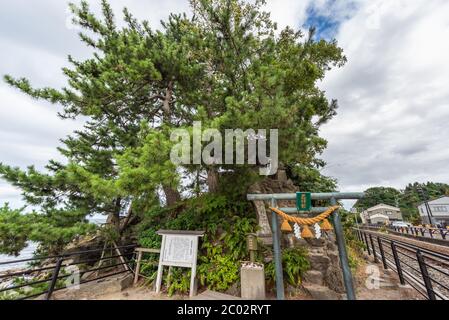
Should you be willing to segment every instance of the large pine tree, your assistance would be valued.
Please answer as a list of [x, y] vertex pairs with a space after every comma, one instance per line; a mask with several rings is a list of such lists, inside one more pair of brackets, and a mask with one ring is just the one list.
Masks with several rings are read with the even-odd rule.
[[[68, 159], [65, 163], [50, 161], [46, 173], [38, 172], [32, 167], [25, 171], [4, 164], [0, 164], [0, 176], [22, 190], [26, 202], [40, 208], [36, 214], [54, 230], [54, 242], [46, 245], [61, 248], [70, 238], [87, 230], [84, 226], [88, 215], [105, 214], [119, 235], [134, 218], [153, 205], [172, 205], [181, 200], [180, 180], [187, 179], [194, 182], [186, 188], [189, 195], [203, 191], [218, 192], [231, 189], [240, 181], [238, 191], [243, 195], [252, 177], [257, 175], [256, 166], [223, 165], [219, 166], [193, 165], [177, 166], [170, 162], [170, 132], [176, 128], [190, 128], [194, 121], [202, 121], [203, 128], [230, 129], [279, 129], [279, 160], [290, 168], [289, 173], [296, 176], [315, 170], [325, 164], [318, 157], [326, 146], [326, 141], [318, 135], [320, 126], [336, 114], [336, 101], [329, 102], [317, 84], [332, 67], [343, 66], [345, 58], [335, 42], [313, 41], [313, 29], [307, 36], [290, 28], [277, 32], [276, 25], [262, 9], [264, 1], [256, 1], [251, 4], [235, 0], [191, 0], [193, 16], [171, 14], [160, 30], [153, 30], [146, 21], [139, 22], [125, 9], [123, 13], [126, 26], [120, 29], [116, 25], [108, 1], [102, 1], [102, 18], [95, 17], [86, 2], [70, 6], [76, 17], [74, 22], [85, 29], [79, 38], [94, 50], [92, 57], [82, 62], [69, 57], [72, 67], [63, 69], [69, 85], [61, 89], [48, 88], [36, 89], [27, 80], [5, 76], [6, 82], [32, 97], [49, 101], [61, 107], [61, 119], [82, 117], [88, 119], [83, 129], [62, 140], [64, 145], [59, 151]], [[33, 241], [45, 237], [36, 228]], [[165, 194], [163, 204], [159, 199], [161, 193]], [[17, 215], [9, 214], [10, 219], [17, 219]], [[124, 221], [120, 222], [120, 215], [126, 215]], [[3, 226], [9, 226], [6, 217]], [[226, 178], [221, 175], [226, 168]]]

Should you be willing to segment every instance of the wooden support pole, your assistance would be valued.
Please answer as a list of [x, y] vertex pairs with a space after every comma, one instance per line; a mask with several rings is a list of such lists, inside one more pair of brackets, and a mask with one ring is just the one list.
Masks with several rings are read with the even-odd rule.
[[116, 252], [119, 256], [120, 261], [121, 261], [124, 268], [126, 270], [133, 272], [129, 266], [127, 264], [117, 245], [114, 240], [113, 244]]
[[171, 285], [172, 275], [172, 266], [169, 266], [167, 280], [167, 287], [168, 289]]
[[158, 249], [144, 248], [137, 248], [136, 247], [135, 252], [137, 252], [137, 259], [135, 272], [134, 279], [134, 283], [135, 285], [138, 281], [138, 279], [141, 275], [140, 274], [140, 270], [142, 262], [143, 255], [144, 253], [148, 253], [159, 254], [160, 252], [160, 250]]
[[[103, 263], [104, 259], [103, 259], [106, 253], [107, 246], [107, 242], [104, 243], [106, 244], [104, 244], [100, 259], [98, 267], [98, 269], [101, 268], [101, 267]], [[96, 276], [98, 276], [98, 275], [100, 271], [101, 270], [97, 270], [95, 273]]]
[[137, 261], [135, 273], [134, 278], [134, 283], [135, 285], [138, 281], [139, 274], [140, 272], [140, 267], [142, 256], [142, 251], [138, 251]]

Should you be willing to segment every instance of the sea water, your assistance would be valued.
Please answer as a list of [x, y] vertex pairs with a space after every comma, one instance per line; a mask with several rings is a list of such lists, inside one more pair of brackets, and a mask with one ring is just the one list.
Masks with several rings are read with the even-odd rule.
[[[17, 257], [13, 256], [6, 255], [0, 254], [0, 262], [17, 261], [17, 260], [28, 259], [33, 257], [33, 254], [37, 247], [37, 244], [33, 242], [29, 242], [26, 248], [23, 249]], [[0, 264], [0, 272], [3, 271], [13, 269], [18, 269], [26, 266], [28, 262], [19, 262], [15, 263], [3, 265]]]
[[[37, 247], [37, 243], [32, 242], [28, 242], [27, 245], [20, 253], [18, 257], [0, 254], [0, 262], [16, 261], [20, 260], [33, 258], [33, 254]], [[0, 264], [0, 272], [13, 269], [18, 269], [23, 268], [27, 266], [28, 262], [16, 262], [18, 263], [4, 264], [5, 265]], [[96, 224], [100, 224], [105, 223], [106, 217], [97, 215], [90, 218], [89, 217], [89, 221]]]

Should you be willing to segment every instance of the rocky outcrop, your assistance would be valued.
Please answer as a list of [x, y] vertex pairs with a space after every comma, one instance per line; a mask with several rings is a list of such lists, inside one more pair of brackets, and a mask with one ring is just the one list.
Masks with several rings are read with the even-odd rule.
[[306, 272], [304, 276], [304, 281], [308, 283], [316, 285], [320, 285], [320, 286], [324, 285], [324, 276], [322, 272], [317, 270], [310, 270]]
[[[291, 180], [287, 178], [286, 172], [283, 170], [278, 170], [278, 173], [272, 178], [268, 178], [253, 185], [249, 188], [248, 193], [253, 194], [264, 194], [287, 193], [296, 193], [298, 189]], [[257, 215], [257, 217], [259, 228], [257, 235], [265, 245], [272, 245], [271, 217], [271, 215], [268, 211], [268, 204], [263, 201], [252, 201]], [[295, 205], [294, 201], [278, 201], [278, 207], [286, 207]]]
[[[310, 270], [305, 274], [304, 279], [303, 287], [308, 294], [314, 299], [321, 300], [335, 300], [343, 298], [341, 294], [345, 292], [344, 284], [340, 266], [338, 251], [335, 239], [333, 232], [323, 232], [323, 237], [320, 239], [296, 239], [293, 234], [284, 234], [282, 243], [283, 247], [290, 247], [301, 246], [307, 248], [309, 253], [309, 259], [311, 266]], [[295, 193], [299, 190], [287, 176], [284, 170], [279, 170], [277, 174], [272, 178], [268, 178], [254, 185], [249, 189], [248, 193], [261, 194]], [[254, 201], [254, 207], [257, 214], [259, 226], [259, 230], [258, 237], [267, 245], [272, 245], [271, 222], [271, 215], [268, 214], [268, 203], [261, 201]], [[277, 207], [296, 207], [295, 201], [278, 201]], [[301, 215], [303, 218], [308, 216]]]
[[309, 253], [308, 256], [310, 264], [310, 269], [304, 276], [303, 283], [304, 287], [313, 299], [321, 300], [321, 298], [326, 297], [332, 300], [337, 299], [341, 299], [341, 294], [345, 292], [344, 284], [340, 266], [338, 251], [335, 242], [332, 232], [324, 235], [321, 239], [296, 240], [293, 246], [302, 246], [307, 248]]
[[[278, 172], [275, 176], [267, 178], [253, 185], [249, 188], [248, 193], [255, 194], [265, 194], [288, 193], [295, 193], [299, 191], [298, 187], [288, 178], [284, 170], [278, 170]], [[292, 201], [278, 201], [278, 206], [283, 207], [294, 206], [296, 202]]]
[[315, 300], [341, 300], [341, 295], [340, 295], [334, 291], [325, 286], [313, 284], [304, 284], [304, 288], [307, 293]]
[[257, 233], [258, 238], [262, 240], [262, 242], [266, 245], [271, 245], [272, 243], [272, 233], [269, 221], [269, 216], [267, 213], [266, 207], [264, 201], [253, 201], [254, 206], [256, 211], [257, 219], [259, 227]]

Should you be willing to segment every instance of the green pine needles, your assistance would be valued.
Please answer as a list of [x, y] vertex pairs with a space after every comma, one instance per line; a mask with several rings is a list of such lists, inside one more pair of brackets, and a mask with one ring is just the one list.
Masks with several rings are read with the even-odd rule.
[[[334, 189], [335, 181], [321, 176], [318, 171], [325, 163], [318, 158], [328, 144], [319, 134], [320, 127], [336, 114], [337, 102], [328, 100], [317, 84], [330, 69], [344, 66], [346, 59], [335, 41], [314, 40], [314, 29], [307, 34], [288, 28], [280, 31], [263, 9], [264, 1], [259, 0], [249, 3], [237, 0], [207, 0], [191, 1], [193, 15], [171, 14], [159, 30], [151, 29], [149, 21], [137, 21], [126, 8], [123, 12], [124, 27], [118, 27], [110, 5], [104, 0], [100, 17], [91, 11], [87, 1], [71, 5], [75, 23], [84, 30], [79, 34], [82, 43], [92, 49], [92, 57], [79, 61], [69, 55], [70, 67], [61, 69], [67, 80], [67, 86], [62, 88], [35, 88], [27, 79], [6, 75], [5, 81], [28, 96], [56, 104], [61, 119], [87, 119], [83, 128], [62, 139], [63, 146], [58, 150], [66, 161], [50, 160], [44, 172], [31, 167], [25, 170], [9, 164], [0, 163], [0, 177], [22, 190], [24, 202], [37, 210], [23, 216], [5, 206], [0, 212], [1, 241], [0, 252], [17, 254], [30, 239], [52, 251], [59, 251], [74, 238], [93, 231], [86, 218], [95, 214], [105, 215], [118, 240], [138, 235], [141, 245], [153, 247], [159, 244], [154, 232], [160, 227], [207, 231], [205, 242], [215, 243], [223, 252], [214, 253], [204, 246], [200, 269], [206, 286], [222, 289], [234, 281], [236, 270], [230, 265], [245, 256], [244, 234], [254, 230], [255, 220], [247, 215], [252, 209], [242, 205], [248, 187], [262, 178], [258, 175], [259, 165], [175, 165], [170, 160], [170, 133], [177, 128], [189, 129], [195, 121], [201, 121], [203, 128], [214, 128], [223, 133], [227, 129], [279, 129], [279, 160], [288, 170], [289, 177], [311, 189]], [[230, 199], [240, 206], [228, 211]], [[198, 206], [189, 206], [190, 201], [197, 202]]]

